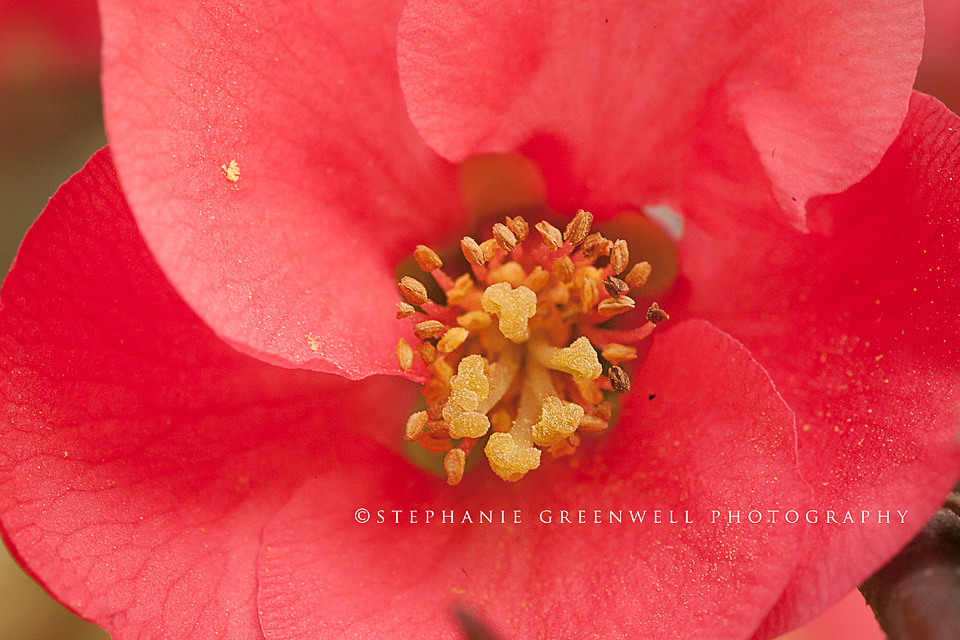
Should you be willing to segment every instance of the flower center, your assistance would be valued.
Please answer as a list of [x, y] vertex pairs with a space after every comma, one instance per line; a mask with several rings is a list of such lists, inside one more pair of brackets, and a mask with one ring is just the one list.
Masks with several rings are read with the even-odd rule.
[[646, 313], [647, 322], [634, 330], [616, 331], [599, 326], [611, 317], [634, 310], [635, 301], [627, 294], [644, 286], [652, 270], [648, 262], [637, 262], [629, 271], [630, 253], [625, 240], [612, 241], [591, 231], [592, 215], [581, 209], [562, 233], [544, 220], [535, 225], [535, 234], [519, 215], [492, 226], [492, 237], [480, 243], [468, 236], [461, 241], [461, 249], [472, 271], [454, 279], [443, 270], [443, 262], [433, 250], [419, 245], [413, 255], [422, 270], [430, 274], [445, 294], [446, 305], [430, 300], [423, 282], [406, 275], [397, 285], [407, 302], [398, 302], [397, 319], [419, 315], [413, 331], [419, 342], [416, 351], [402, 338], [396, 348], [400, 370], [420, 374], [426, 380], [422, 392], [428, 408], [409, 416], [404, 437], [435, 453], [445, 453], [444, 468], [451, 486], [461, 481], [469, 451], [484, 437], [483, 451], [493, 471], [506, 481], [516, 481], [540, 466], [544, 451], [555, 458], [576, 453], [583, 434], [604, 431], [610, 424], [612, 408], [604, 393], [623, 394], [630, 390], [629, 375], [620, 365], [637, 358], [637, 343], [650, 336], [656, 324], [669, 318], [655, 302]]

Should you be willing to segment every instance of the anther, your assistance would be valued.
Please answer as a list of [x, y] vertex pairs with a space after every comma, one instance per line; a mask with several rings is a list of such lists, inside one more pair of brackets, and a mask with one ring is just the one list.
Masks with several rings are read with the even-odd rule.
[[637, 358], [637, 352], [636, 348], [617, 343], [610, 343], [603, 348], [601, 354], [608, 361], [615, 365], [625, 361], [632, 360]]
[[608, 278], [603, 281], [604, 287], [610, 296], [616, 298], [630, 290], [629, 286], [622, 280], [614, 276], [608, 276]]
[[427, 302], [428, 298], [425, 286], [416, 279], [409, 276], [404, 276], [397, 285], [402, 295], [413, 305], [422, 305]]
[[535, 229], [539, 232], [544, 243], [551, 251], [556, 251], [563, 245], [563, 238], [561, 233], [556, 227], [545, 221], [541, 221], [535, 225]]
[[439, 256], [431, 249], [423, 245], [418, 245], [412, 254], [422, 270], [429, 273], [437, 269], [442, 268], [443, 263]]
[[577, 246], [583, 242], [589, 234], [593, 219], [592, 214], [587, 211], [580, 209], [565, 229], [563, 236], [564, 240], [568, 242], [573, 246]]
[[562, 283], [566, 284], [572, 281], [574, 274], [575, 268], [573, 263], [569, 256], [564, 256], [564, 257], [556, 259], [553, 264], [553, 273], [558, 279]]
[[646, 283], [652, 271], [652, 268], [650, 264], [646, 262], [640, 262], [633, 267], [624, 279], [630, 289], [635, 289], [642, 288]]
[[404, 338], [400, 338], [396, 347], [396, 359], [401, 370], [406, 372], [411, 370], [413, 361], [413, 352], [411, 347]]
[[484, 257], [485, 262], [488, 262], [495, 257], [498, 244], [495, 239], [487, 239], [479, 245]]
[[506, 225], [519, 242], [523, 242], [529, 235], [529, 226], [523, 217], [517, 216], [513, 218], [507, 217], [505, 221]]
[[669, 319], [669, 314], [660, 308], [655, 301], [649, 308], [646, 315], [647, 320], [654, 324], [657, 324]]
[[609, 421], [595, 415], [585, 415], [579, 420], [578, 429], [581, 431], [589, 433], [598, 432], [606, 429], [609, 425]]
[[583, 256], [589, 259], [594, 259], [600, 256], [609, 254], [612, 243], [601, 235], [599, 232], [587, 236], [583, 243], [582, 250]]
[[470, 311], [456, 318], [458, 324], [469, 331], [480, 331], [489, 327], [492, 323], [492, 319], [490, 315], [483, 311], [475, 310], [477, 311]]
[[625, 312], [635, 308], [635, 301], [627, 295], [620, 295], [622, 296], [608, 298], [599, 303], [597, 309], [600, 314], [610, 316]]
[[483, 252], [477, 242], [472, 238], [466, 235], [461, 241], [461, 247], [463, 254], [467, 261], [469, 263], [476, 266], [483, 266], [485, 263]]
[[451, 353], [463, 344], [469, 335], [469, 331], [462, 327], [457, 327], [447, 330], [437, 343], [437, 350], [444, 353]]
[[402, 301], [398, 301], [397, 303], [398, 310], [396, 314], [396, 319], [401, 319], [409, 317], [413, 315], [416, 311], [414, 307], [406, 302]]
[[515, 248], [518, 240], [511, 230], [505, 225], [500, 223], [493, 224], [492, 232], [495, 239], [499, 246], [505, 251], [509, 253]]
[[614, 274], [618, 275], [625, 270], [629, 261], [629, 250], [626, 241], [622, 239], [618, 239], [614, 243], [610, 253], [610, 266]]
[[446, 328], [444, 324], [436, 320], [429, 320], [418, 323], [414, 327], [414, 333], [416, 337], [422, 340], [430, 338], [436, 338], [442, 336], [446, 330]]
[[462, 479], [465, 468], [466, 454], [462, 449], [456, 448], [449, 450], [444, 459], [444, 468], [447, 475], [447, 481], [448, 485], [453, 486], [457, 485]]
[[428, 416], [426, 411], [422, 411], [412, 414], [407, 420], [404, 433], [404, 438], [408, 441], [416, 441], [423, 433], [428, 421]]
[[625, 370], [615, 364], [608, 371], [607, 377], [609, 378], [612, 390], [621, 395], [630, 391], [630, 380]]

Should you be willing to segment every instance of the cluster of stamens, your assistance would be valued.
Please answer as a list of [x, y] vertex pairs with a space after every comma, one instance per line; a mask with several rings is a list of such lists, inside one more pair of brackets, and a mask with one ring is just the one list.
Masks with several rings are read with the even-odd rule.
[[431, 300], [423, 283], [411, 276], [401, 278], [398, 287], [405, 300], [398, 303], [397, 319], [418, 316], [413, 332], [420, 342], [415, 351], [404, 338], [398, 342], [396, 354], [401, 370], [421, 374], [427, 379], [421, 392], [428, 408], [409, 416], [404, 437], [435, 453], [445, 453], [444, 467], [451, 486], [461, 481], [468, 453], [480, 439], [487, 438], [483, 450], [493, 471], [506, 481], [516, 481], [540, 465], [542, 451], [556, 458], [575, 453], [583, 434], [604, 431], [610, 424], [612, 409], [603, 392], [627, 393], [631, 380], [621, 364], [637, 358], [637, 345], [669, 316], [654, 303], [647, 311], [647, 322], [635, 329], [615, 331], [597, 326], [614, 316], [634, 309], [636, 303], [627, 293], [643, 287], [652, 270], [647, 262], [638, 262], [628, 271], [629, 251], [625, 240], [610, 241], [598, 233], [590, 233], [593, 215], [581, 209], [562, 233], [546, 221], [534, 225], [541, 242], [531, 237], [529, 224], [519, 216], [494, 225], [491, 238], [480, 243], [465, 236], [460, 247], [472, 270], [454, 279], [445, 272], [439, 255], [421, 244], [413, 254], [421, 269], [431, 275], [445, 294], [446, 305]]

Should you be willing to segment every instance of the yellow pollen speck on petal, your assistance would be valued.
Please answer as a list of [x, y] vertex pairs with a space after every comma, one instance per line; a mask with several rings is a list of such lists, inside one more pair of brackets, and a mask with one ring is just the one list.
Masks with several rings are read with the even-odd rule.
[[571, 374], [578, 380], [596, 380], [602, 373], [602, 368], [595, 349], [587, 338], [582, 336], [571, 345], [556, 352], [551, 358], [549, 367]]
[[488, 287], [484, 293], [481, 302], [483, 310], [499, 317], [499, 327], [502, 334], [515, 343], [525, 342], [529, 337], [528, 320], [536, 314], [537, 306], [537, 294], [523, 286], [513, 289], [509, 283], [503, 282]]
[[240, 178], [240, 169], [236, 160], [231, 160], [227, 166], [227, 164], [221, 165], [221, 168], [224, 172], [227, 179], [235, 184]]
[[449, 379], [451, 391], [442, 413], [443, 417], [450, 425], [450, 436], [454, 438], [479, 438], [486, 434], [490, 425], [489, 419], [483, 414], [476, 411], [480, 401], [485, 399], [489, 394], [489, 381], [484, 372], [484, 361], [480, 355], [470, 355], [460, 361], [457, 374]]
[[498, 476], [507, 481], [516, 481], [523, 477], [526, 473], [539, 467], [541, 451], [534, 447], [520, 448], [510, 433], [492, 433], [484, 449], [492, 469]]
[[311, 334], [307, 334], [305, 337], [311, 349], [314, 353], [318, 352], [319, 347], [321, 343]]
[[547, 396], [541, 406], [540, 421], [533, 426], [533, 438], [535, 443], [541, 446], [551, 446], [570, 436], [575, 433], [585, 413], [583, 407], [572, 403], [565, 403], [556, 396]]

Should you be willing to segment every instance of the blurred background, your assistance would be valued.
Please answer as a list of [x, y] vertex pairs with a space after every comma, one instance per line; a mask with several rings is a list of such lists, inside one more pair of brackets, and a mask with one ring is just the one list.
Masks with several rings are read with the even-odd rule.
[[[83, 165], [92, 153], [105, 144], [98, 83], [99, 37], [95, 0], [0, 0], [0, 273], [6, 273], [25, 232], [59, 185]], [[0, 640], [107, 640], [107, 633], [71, 614], [24, 574], [0, 546]], [[955, 112], [960, 113], [960, 0], [926, 0], [927, 27], [923, 61], [917, 76], [916, 89], [936, 96]], [[804, 628], [783, 636], [782, 640], [881, 640], [883, 636], [859, 593], [854, 591], [841, 603]]]

